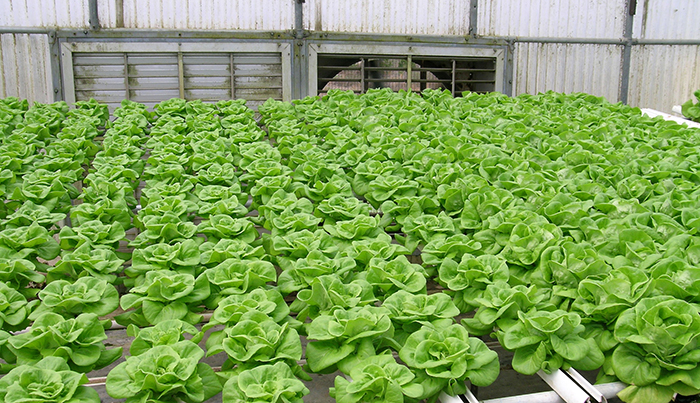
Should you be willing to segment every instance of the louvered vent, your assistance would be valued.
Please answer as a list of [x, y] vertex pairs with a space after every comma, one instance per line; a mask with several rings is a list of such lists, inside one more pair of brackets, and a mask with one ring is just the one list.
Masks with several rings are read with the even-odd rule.
[[372, 88], [390, 87], [394, 90], [405, 90], [420, 91], [427, 88], [444, 88], [459, 96], [463, 91], [479, 92], [479, 93], [496, 91], [496, 58], [492, 57], [399, 56], [385, 55], [319, 54], [317, 68], [318, 92], [321, 96], [331, 89], [339, 89], [352, 90], [357, 93], [363, 93]]
[[193, 53], [161, 52], [162, 53], [125, 52], [95, 53], [91, 52], [73, 52], [72, 57], [75, 99], [82, 100], [94, 98], [116, 108], [123, 98], [141, 102], [150, 107], [161, 101], [176, 97], [182, 97], [188, 100], [199, 99], [212, 102], [224, 99], [239, 98], [249, 100], [248, 105], [254, 108], [269, 98], [283, 100], [283, 79], [281, 55], [277, 53], [239, 53], [235, 52]]

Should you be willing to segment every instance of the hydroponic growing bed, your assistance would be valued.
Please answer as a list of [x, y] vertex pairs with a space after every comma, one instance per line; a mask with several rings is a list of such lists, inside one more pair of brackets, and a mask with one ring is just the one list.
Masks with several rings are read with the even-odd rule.
[[[487, 386], [499, 376], [499, 356], [483, 342], [491, 335], [513, 354], [512, 367], [524, 375], [570, 368], [599, 371], [600, 382], [619, 380], [631, 385], [618, 395], [623, 401], [666, 403], [676, 394], [700, 394], [700, 235], [699, 159], [700, 130], [642, 116], [639, 110], [589, 95], [549, 93], [511, 98], [495, 93], [457, 98], [437, 89], [420, 94], [382, 89], [359, 95], [338, 91], [289, 103], [270, 100], [260, 107], [260, 123], [243, 101], [231, 100], [211, 104], [174, 99], [157, 104], [153, 113], [137, 102], [124, 101], [111, 117], [106, 106], [93, 101], [31, 106], [13, 97], [0, 101], [0, 193], [4, 199], [0, 235], [0, 352], [6, 374], [0, 381], [0, 402], [15, 402], [29, 397], [60, 402], [97, 402], [97, 392], [85, 386], [86, 374], [126, 357], [106, 378], [107, 393], [128, 402], [202, 402], [223, 391], [223, 402], [302, 401], [309, 373], [342, 372], [330, 392], [338, 402], [435, 400], [440, 393], [461, 394], [468, 385]], [[113, 320], [128, 327], [131, 349], [107, 348], [105, 330]], [[217, 373], [201, 359], [216, 353], [228, 357]]]

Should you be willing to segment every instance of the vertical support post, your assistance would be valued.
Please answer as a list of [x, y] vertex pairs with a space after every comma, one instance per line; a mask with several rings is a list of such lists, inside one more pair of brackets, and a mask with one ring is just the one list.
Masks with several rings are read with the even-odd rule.
[[477, 36], [478, 20], [478, 0], [470, 0], [469, 19], [470, 17], [469, 34], [474, 37]]
[[89, 21], [90, 29], [94, 31], [94, 30], [98, 30], [102, 27], [100, 27], [98, 11], [98, 0], [89, 0], [88, 7], [89, 5]]
[[184, 66], [183, 59], [183, 55], [181, 49], [181, 44], [178, 44], [178, 55], [177, 53], [178, 61], [178, 72], [179, 96], [181, 99], [185, 99]]
[[455, 95], [456, 85], [455, 81], [456, 79], [456, 60], [452, 59], [454, 60], [451, 60], [452, 65], [451, 78], [451, 92], [453, 96]]
[[125, 80], [125, 99], [129, 100], [130, 98], [129, 70], [128, 61], [128, 54], [124, 52], [124, 60]]
[[625, 25], [623, 33], [624, 45], [622, 52], [620, 83], [618, 98], [623, 103], [628, 104], [630, 71], [631, 67], [631, 55], [633, 43], [632, 38], [634, 19], [634, 15], [636, 12], [637, 0], [627, 0], [627, 12], [625, 16]]
[[230, 87], [231, 91], [230, 95], [231, 99], [235, 99], [235, 71], [234, 58], [234, 54], [230, 52], [230, 77], [231, 83]]
[[292, 99], [299, 99], [309, 95], [317, 95], [315, 94], [308, 94], [308, 82], [309, 78], [308, 73], [308, 68], [316, 68], [316, 66], [309, 66], [308, 59], [308, 44], [305, 38], [303, 23], [303, 4], [306, 0], [294, 0], [294, 42], [292, 52], [292, 58], [293, 60], [290, 79], [292, 79]]
[[56, 31], [52, 30], [48, 34], [48, 40], [50, 52], [50, 58], [51, 80], [53, 91], [53, 98], [54, 102], [64, 100], [61, 76], [60, 47], [59, 39], [57, 37]]
[[361, 93], [365, 93], [366, 92], [365, 83], [365, 59], [361, 57], [360, 61], [360, 65], [361, 83]]
[[411, 91], [412, 89], [412, 63], [413, 65], [412, 59], [412, 55], [408, 55], [407, 58], [407, 91]]
[[504, 94], [510, 96], [514, 96], [513, 82], [514, 72], [514, 63], [515, 45], [515, 41], [509, 40], [505, 48], [504, 57], [504, 67], [503, 82], [504, 84], [502, 89]]

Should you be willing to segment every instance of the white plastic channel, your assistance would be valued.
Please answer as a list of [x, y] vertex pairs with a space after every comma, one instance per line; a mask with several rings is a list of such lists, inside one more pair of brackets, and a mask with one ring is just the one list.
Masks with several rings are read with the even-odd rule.
[[601, 392], [593, 385], [574, 369], [570, 367], [570, 369], [566, 371], [566, 375], [570, 378], [582, 389], [596, 402], [601, 403], [607, 403], [607, 400], [603, 393]]
[[568, 376], [562, 370], [557, 370], [549, 374], [548, 374], [541, 370], [536, 373], [543, 380], [567, 403], [587, 403], [591, 402], [591, 398], [588, 393], [582, 389]]
[[[459, 396], [451, 396], [442, 391], [438, 399], [442, 403], [464, 403], [464, 400]], [[460, 396], [464, 396], [464, 397], [468, 403], [480, 403], [468, 388], [465, 394]]]
[[660, 116], [664, 119], [669, 121], [673, 121], [680, 124], [685, 124], [691, 128], [700, 128], [700, 123], [694, 122], [690, 120], [675, 116], [659, 111], [652, 109], [644, 108], [641, 109], [642, 113], [648, 116], [653, 118], [659, 116]]

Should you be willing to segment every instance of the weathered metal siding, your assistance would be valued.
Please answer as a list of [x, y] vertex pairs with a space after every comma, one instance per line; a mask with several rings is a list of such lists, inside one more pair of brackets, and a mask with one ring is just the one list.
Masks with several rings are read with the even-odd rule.
[[123, 27], [123, 13], [122, 9], [118, 9], [117, 5], [117, 1], [121, 2], [121, 0], [102, 0], [98, 0], [98, 16], [100, 24], [102, 28], [118, 28]]
[[539, 0], [480, 0], [478, 6], [478, 17], [477, 30], [479, 35], [488, 36], [517, 36], [540, 37], [582, 38], [618, 38], [622, 37], [625, 22], [625, 6], [626, 0]]
[[175, 29], [204, 29], [225, 30], [232, 29], [255, 30], [287, 30], [293, 28], [294, 14], [294, 5], [292, 0], [135, 0], [123, 0], [124, 19], [124, 28]]
[[0, 3], [0, 26], [27, 27], [40, 27], [81, 28], [89, 26], [89, 8], [87, 0], [2, 0]]
[[355, 32], [389, 34], [460, 35], [467, 35], [469, 31], [469, 10], [470, 2], [466, 0], [360, 0], [356, 1], [338, 0], [307, 0], [304, 5], [304, 28], [309, 30], [335, 32]]
[[49, 48], [47, 36], [42, 34], [35, 35], [21, 34], [1, 34], [0, 39], [0, 98], [11, 96], [27, 99], [31, 102], [40, 102], [45, 103], [53, 101], [53, 96], [51, 80], [51, 71], [49, 61]]
[[633, 47], [631, 63], [629, 105], [651, 108], [670, 113], [673, 105], [678, 105], [690, 99], [693, 91], [700, 88], [700, 46], [681, 46], [642, 45]]
[[633, 34], [635, 38], [648, 39], [700, 39], [700, 1], [696, 0], [645, 0], [638, 2], [635, 19]]
[[620, 79], [621, 58], [622, 46], [614, 45], [521, 43], [516, 45], [514, 65], [514, 94], [528, 93], [533, 94], [550, 90], [567, 93], [576, 92], [585, 92], [604, 97], [612, 102], [617, 102]]

